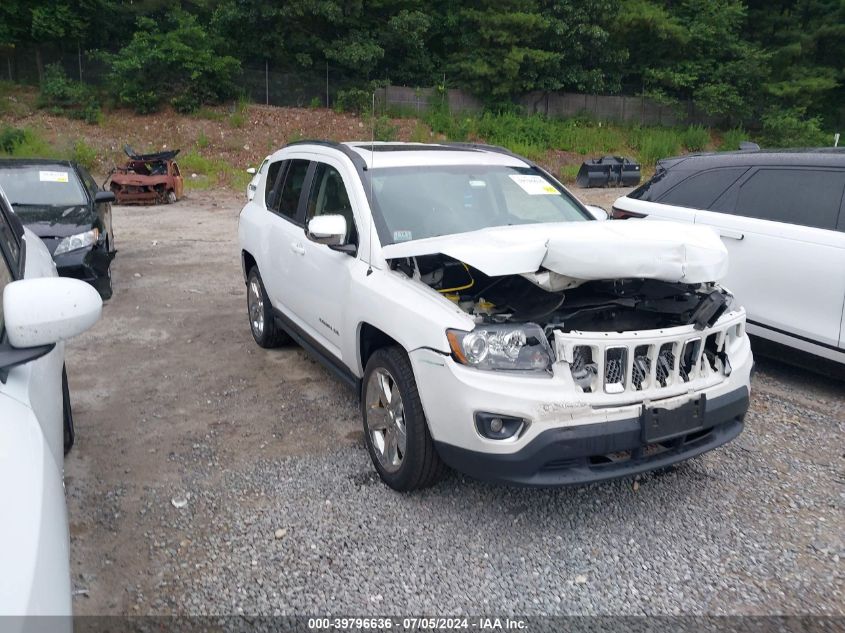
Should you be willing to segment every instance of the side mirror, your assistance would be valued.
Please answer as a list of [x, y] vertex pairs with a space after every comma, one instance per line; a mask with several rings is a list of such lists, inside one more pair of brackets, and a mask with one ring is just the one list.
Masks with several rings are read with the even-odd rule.
[[314, 217], [309, 221], [306, 230], [306, 237], [313, 242], [330, 246], [343, 246], [345, 241], [347, 232], [347, 225], [346, 218], [341, 215], [324, 215]]
[[256, 169], [255, 167], [250, 167], [246, 169], [246, 172], [251, 175], [255, 175], [257, 170]]
[[3, 308], [9, 343], [16, 348], [25, 348], [49, 345], [78, 335], [90, 328], [101, 317], [102, 301], [97, 291], [87, 283], [75, 279], [50, 277], [15, 281], [6, 285], [3, 291]]
[[611, 216], [605, 209], [599, 206], [595, 205], [585, 205], [587, 210], [594, 219], [601, 221], [609, 220]]
[[110, 203], [115, 202], [116, 198], [114, 192], [110, 191], [100, 191], [96, 193], [94, 203]]

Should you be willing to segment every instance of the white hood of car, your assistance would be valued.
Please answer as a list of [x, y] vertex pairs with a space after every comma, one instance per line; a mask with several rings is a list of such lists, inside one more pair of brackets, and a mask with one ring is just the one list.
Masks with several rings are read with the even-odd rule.
[[728, 266], [728, 253], [719, 236], [709, 227], [661, 221], [619, 220], [507, 226], [393, 244], [381, 248], [386, 260], [442, 253], [471, 266], [490, 276], [520, 274], [528, 276], [544, 269], [562, 277], [551, 284], [555, 290], [585, 281], [625, 278], [645, 278], [692, 284], [717, 281], [725, 276]]

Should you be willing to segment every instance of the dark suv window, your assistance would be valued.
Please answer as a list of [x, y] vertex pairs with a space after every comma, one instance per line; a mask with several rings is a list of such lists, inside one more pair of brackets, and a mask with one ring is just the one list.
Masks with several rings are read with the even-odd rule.
[[765, 168], [759, 170], [740, 186], [734, 214], [749, 217], [826, 229], [835, 229], [845, 187], [845, 171], [818, 169]]
[[265, 181], [265, 205], [268, 209], [273, 207], [274, 200], [273, 199], [274, 187], [278, 178], [280, 170], [287, 161], [280, 160], [272, 163], [269, 165], [267, 175]]
[[295, 220], [297, 213], [298, 205], [310, 162], [306, 160], [291, 160], [284, 176], [284, 183], [280, 191], [276, 205], [276, 211], [282, 215]]
[[747, 171], [747, 167], [713, 169], [694, 174], [681, 182], [657, 200], [659, 203], [699, 209], [708, 209], [724, 191], [725, 191]]

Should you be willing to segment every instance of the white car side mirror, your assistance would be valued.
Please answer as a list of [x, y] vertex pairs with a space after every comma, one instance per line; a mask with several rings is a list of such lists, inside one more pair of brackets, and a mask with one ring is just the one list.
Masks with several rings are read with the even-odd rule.
[[250, 167], [246, 169], [246, 172], [251, 175], [255, 175], [256, 173], [256, 168], [254, 167]]
[[306, 233], [308, 239], [317, 243], [333, 246], [342, 246], [345, 242], [347, 231], [347, 225], [346, 218], [341, 215], [324, 215], [313, 217], [308, 223]]
[[6, 285], [3, 291], [3, 311], [9, 343], [16, 348], [23, 348], [47, 345], [71, 338], [87, 330], [99, 319], [102, 309], [102, 299], [96, 290], [87, 283], [75, 279], [50, 277], [15, 281]]
[[610, 214], [603, 208], [599, 206], [595, 205], [585, 205], [587, 210], [590, 214], [595, 220], [604, 221], [610, 219]]

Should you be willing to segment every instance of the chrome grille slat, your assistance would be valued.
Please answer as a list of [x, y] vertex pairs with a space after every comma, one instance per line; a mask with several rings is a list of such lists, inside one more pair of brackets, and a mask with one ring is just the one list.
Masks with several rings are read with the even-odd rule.
[[703, 366], [709, 357], [705, 356], [707, 346], [713, 347], [713, 339], [721, 347], [737, 326], [733, 324], [719, 329], [693, 333], [689, 331], [673, 339], [643, 340], [620, 340], [616, 337], [603, 340], [593, 336], [582, 344], [569, 342], [560, 345], [569, 345], [572, 360], [568, 366], [573, 380], [585, 393], [603, 392], [608, 394], [631, 393], [667, 389], [674, 386], [676, 391], [682, 384], [711, 376], [715, 368], [711, 365]]

